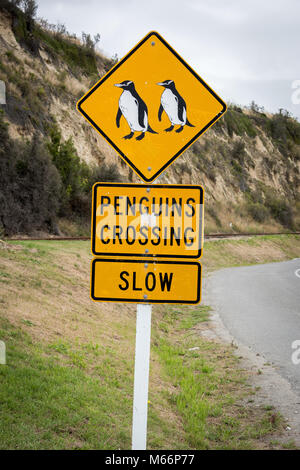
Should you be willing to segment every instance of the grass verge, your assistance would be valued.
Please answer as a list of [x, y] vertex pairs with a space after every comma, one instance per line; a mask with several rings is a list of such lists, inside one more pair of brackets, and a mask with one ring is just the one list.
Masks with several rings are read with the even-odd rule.
[[[93, 303], [89, 300], [89, 271], [90, 249], [89, 242], [26, 241], [0, 244], [0, 339], [5, 341], [7, 350], [7, 366], [0, 366], [0, 418], [2, 425], [0, 431], [0, 449], [130, 449], [131, 430], [135, 325], [135, 305]], [[270, 408], [254, 408], [251, 404], [253, 391], [248, 384], [248, 373], [240, 369], [233, 348], [200, 337], [198, 330], [200, 324], [209, 320], [209, 307], [162, 306], [154, 306], [150, 376], [148, 449], [265, 448], [280, 447], [275, 438], [281, 428], [281, 418]], [[299, 256], [300, 237], [289, 236], [275, 237], [242, 240], [209, 242], [205, 244], [203, 263], [205, 272], [227, 265], [250, 264], [257, 262], [279, 261]]]

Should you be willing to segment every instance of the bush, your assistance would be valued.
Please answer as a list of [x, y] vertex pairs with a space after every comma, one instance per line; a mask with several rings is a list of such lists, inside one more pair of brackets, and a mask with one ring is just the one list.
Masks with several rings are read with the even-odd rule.
[[234, 143], [232, 151], [232, 158], [233, 158], [239, 162], [241, 164], [243, 164], [246, 153], [245, 150], [245, 143], [241, 140], [239, 140]]
[[90, 189], [96, 182], [117, 182], [121, 181], [121, 176], [119, 172], [118, 168], [116, 164], [103, 164], [101, 166], [97, 166], [93, 167], [90, 171], [89, 182]]
[[58, 56], [65, 61], [74, 73], [78, 68], [87, 75], [97, 74], [96, 56], [94, 50], [88, 49], [84, 46], [76, 43], [68, 38], [52, 33], [41, 28], [40, 26], [36, 25], [35, 36], [43, 45], [47, 51], [55, 60]]
[[273, 195], [269, 193], [266, 197], [265, 205], [269, 208], [271, 214], [274, 218], [276, 220], [286, 227], [293, 229], [294, 226], [293, 213], [290, 203], [285, 201], [284, 196], [278, 197]]
[[258, 203], [249, 203], [247, 207], [247, 210], [250, 216], [256, 221], [260, 223], [264, 222], [269, 216], [270, 215], [268, 210], [263, 204], [256, 202]]
[[247, 211], [253, 218], [259, 222], [263, 222], [267, 216], [271, 216], [278, 222], [285, 227], [292, 229], [294, 228], [293, 210], [290, 201], [286, 200], [284, 195], [280, 195], [271, 187], [260, 184], [257, 186], [255, 191], [248, 190], [245, 194]]
[[220, 220], [214, 207], [208, 206], [206, 208], [206, 212], [213, 218], [216, 224], [219, 228], [223, 225], [222, 224]]
[[45, 144], [36, 136], [29, 142], [15, 142], [9, 137], [7, 126], [3, 120], [2, 114], [0, 114], [0, 232], [7, 236], [17, 233], [29, 233], [35, 230], [56, 231], [56, 215], [65, 215], [72, 219], [85, 221], [90, 219], [91, 205], [91, 190], [94, 183], [100, 181], [120, 181], [121, 177], [115, 164], [90, 167], [80, 161], [72, 140], [62, 141], [61, 133], [57, 126], [52, 127], [50, 131], [50, 140]]
[[60, 203], [59, 198], [61, 182], [58, 172], [53, 164], [46, 148], [38, 138], [34, 137], [32, 142], [22, 143], [13, 142], [8, 135], [6, 126], [1, 119], [0, 126], [0, 224], [5, 235], [9, 235], [21, 232], [29, 232], [42, 229], [51, 231], [55, 226], [55, 218]]
[[90, 167], [84, 162], [81, 161], [71, 138], [66, 141], [62, 140], [61, 132], [56, 124], [49, 130], [50, 138], [48, 142], [48, 149], [52, 157], [53, 162], [59, 173], [62, 181], [61, 202], [59, 216], [71, 216], [73, 212], [82, 217], [89, 217], [91, 205], [91, 190], [94, 183], [104, 181], [120, 181], [121, 177], [115, 164]]
[[60, 175], [62, 183], [61, 198], [60, 215], [67, 215], [75, 205], [74, 200], [78, 200], [78, 195], [87, 191], [89, 179], [89, 168], [85, 163], [81, 162], [73, 143], [72, 138], [70, 138], [66, 141], [62, 141], [61, 133], [57, 125], [53, 125], [49, 130], [50, 139], [47, 144], [52, 160]]
[[230, 107], [224, 116], [224, 122], [227, 128], [228, 133], [231, 138], [235, 134], [241, 136], [246, 133], [249, 137], [255, 137], [257, 134], [255, 127], [250, 117]]

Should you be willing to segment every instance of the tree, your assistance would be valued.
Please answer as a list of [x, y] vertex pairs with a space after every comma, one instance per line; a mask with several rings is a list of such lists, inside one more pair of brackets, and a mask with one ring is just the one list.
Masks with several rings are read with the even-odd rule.
[[99, 43], [101, 35], [98, 33], [92, 38], [90, 34], [88, 33], [82, 32], [82, 42], [84, 47], [90, 51], [92, 51], [94, 52], [96, 45]]
[[45, 229], [52, 231], [55, 226], [55, 220], [60, 202], [60, 194], [61, 180], [57, 170], [53, 164], [47, 150], [39, 138], [35, 136], [31, 142], [14, 141], [8, 136], [7, 127], [0, 116], [0, 230], [6, 235], [23, 232], [29, 233], [35, 230]]
[[34, 23], [34, 18], [35, 18], [38, 6], [35, 0], [22, 0], [21, 4], [25, 17], [27, 25], [28, 31], [32, 31]]

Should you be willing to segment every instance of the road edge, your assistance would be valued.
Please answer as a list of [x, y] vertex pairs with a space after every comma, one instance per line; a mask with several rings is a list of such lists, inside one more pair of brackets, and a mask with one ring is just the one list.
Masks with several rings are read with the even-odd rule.
[[252, 406], [263, 406], [270, 405], [283, 416], [285, 423], [285, 430], [283, 434], [276, 436], [279, 442], [285, 443], [289, 441], [294, 441], [295, 445], [300, 449], [300, 397], [293, 391], [289, 382], [278, 373], [274, 365], [267, 362], [266, 358], [251, 349], [235, 339], [224, 324], [220, 315], [218, 307], [214, 303], [210, 283], [210, 278], [214, 273], [210, 273], [208, 277], [204, 280], [203, 297], [202, 305], [208, 305], [212, 308], [210, 319], [205, 328], [198, 332], [204, 337], [235, 346], [234, 354], [240, 359], [240, 367], [249, 372], [251, 386], [255, 389]]

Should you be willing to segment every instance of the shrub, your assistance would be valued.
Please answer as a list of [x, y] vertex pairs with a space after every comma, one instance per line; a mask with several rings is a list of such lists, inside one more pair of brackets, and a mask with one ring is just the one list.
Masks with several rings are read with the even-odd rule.
[[229, 136], [231, 137], [235, 134], [241, 136], [246, 133], [250, 137], [255, 137], [257, 134], [255, 127], [250, 117], [245, 114], [241, 113], [230, 107], [223, 117]]
[[19, 60], [12, 51], [8, 50], [10, 51], [6, 51], [5, 54], [7, 58], [10, 62], [14, 62], [18, 64], [20, 64], [20, 61]]
[[62, 141], [61, 133], [57, 125], [53, 125], [49, 130], [50, 139], [47, 144], [48, 149], [52, 157], [52, 160], [60, 175], [62, 183], [60, 215], [67, 215], [74, 205], [74, 200], [78, 200], [78, 194], [86, 191], [89, 177], [89, 169], [85, 163], [81, 162], [73, 143], [72, 138], [70, 138], [66, 141]]
[[274, 218], [276, 220], [286, 227], [293, 229], [294, 226], [293, 213], [290, 203], [285, 200], [283, 195], [279, 197], [270, 192], [266, 194], [265, 204], [269, 209], [271, 214]]
[[46, 148], [36, 135], [31, 142], [22, 142], [16, 143], [9, 138], [6, 127], [1, 119], [0, 125], [0, 223], [5, 235], [21, 232], [31, 232], [39, 229], [52, 230], [55, 225], [56, 214], [59, 206], [59, 198], [61, 182], [58, 172], [53, 164]]
[[268, 210], [263, 204], [256, 202], [258, 203], [249, 203], [247, 207], [247, 210], [250, 216], [255, 220], [260, 223], [264, 222], [269, 216], [270, 215]]
[[89, 183], [90, 189], [94, 183], [99, 182], [117, 182], [121, 181], [121, 176], [119, 172], [118, 168], [116, 164], [101, 164], [103, 165], [99, 166], [92, 167], [91, 172], [89, 178]]
[[292, 229], [294, 228], [294, 220], [293, 211], [290, 201], [286, 200], [284, 195], [280, 195], [271, 187], [259, 184], [254, 191], [247, 190], [245, 194], [247, 210], [253, 218], [259, 222], [263, 221], [266, 216], [271, 216], [278, 222], [285, 227]]
[[94, 50], [90, 49], [71, 40], [65, 37], [46, 31], [37, 25], [35, 32], [35, 36], [43, 45], [47, 51], [54, 59], [58, 56], [65, 61], [74, 72], [78, 68], [87, 75], [97, 74], [97, 70], [96, 59]]
[[215, 209], [216, 208], [210, 207], [212, 206], [208, 206], [206, 207], [206, 211], [215, 221], [217, 226], [220, 227], [222, 226], [222, 224], [219, 218]]
[[89, 217], [89, 212], [91, 205], [91, 196], [90, 194], [92, 186], [95, 182], [108, 181], [120, 181], [121, 177], [115, 164], [90, 167], [84, 162], [81, 161], [71, 138], [63, 142], [61, 133], [56, 124], [49, 129], [50, 140], [47, 145], [53, 161], [60, 175], [62, 181], [61, 202], [59, 216], [71, 216], [73, 212], [82, 217]]
[[243, 163], [246, 152], [245, 151], [245, 143], [241, 140], [239, 140], [234, 143], [232, 151], [232, 157], [237, 160], [240, 162], [238, 163]]

